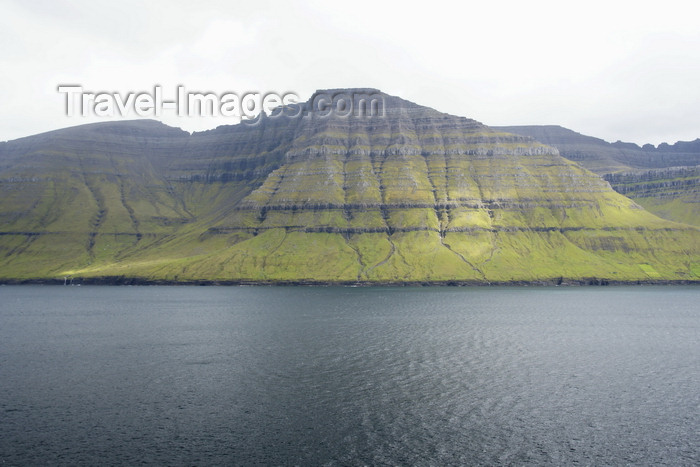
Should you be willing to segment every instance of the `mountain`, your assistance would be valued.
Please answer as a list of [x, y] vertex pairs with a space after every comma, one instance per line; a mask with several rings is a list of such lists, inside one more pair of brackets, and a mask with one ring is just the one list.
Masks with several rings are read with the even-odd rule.
[[[659, 219], [613, 189], [599, 176], [560, 156], [557, 150], [533, 139], [486, 127], [475, 120], [448, 115], [372, 89], [320, 90], [308, 102], [286, 107], [257, 121], [190, 134], [154, 121], [105, 122], [63, 129], [0, 144], [0, 281], [78, 280], [129, 283], [137, 282], [412, 283], [460, 283], [700, 281], [700, 229]], [[361, 115], [318, 108], [319, 96], [368, 95], [381, 101], [381, 114]]]
[[612, 185], [613, 189], [629, 197], [653, 213], [667, 219], [700, 226], [700, 138], [690, 142], [678, 142], [672, 145], [663, 143], [656, 147], [648, 144], [641, 147], [635, 144], [619, 142], [609, 143], [601, 139], [585, 136], [559, 126], [508, 126], [495, 129], [532, 137], [539, 141], [557, 148], [562, 156], [576, 162], [600, 175]]

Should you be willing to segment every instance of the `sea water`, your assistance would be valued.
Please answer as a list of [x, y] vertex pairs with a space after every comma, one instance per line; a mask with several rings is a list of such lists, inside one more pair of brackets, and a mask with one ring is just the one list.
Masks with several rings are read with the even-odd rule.
[[4, 286], [0, 288], [0, 464], [5, 465], [498, 465], [700, 465], [700, 287], [433, 287], [429, 288]]

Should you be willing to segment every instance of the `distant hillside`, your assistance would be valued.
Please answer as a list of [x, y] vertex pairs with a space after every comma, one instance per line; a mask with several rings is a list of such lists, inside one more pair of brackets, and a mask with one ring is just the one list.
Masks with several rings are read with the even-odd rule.
[[492, 129], [472, 119], [449, 115], [373, 90], [323, 90], [327, 94], [371, 93], [383, 100], [384, 113], [374, 117], [328, 114], [313, 108], [312, 101], [292, 107], [290, 116], [263, 117], [258, 123], [227, 126], [192, 135], [150, 120], [95, 124], [63, 129], [0, 144], [0, 280], [7, 282], [76, 279], [108, 282], [329, 283], [576, 283], [700, 281], [700, 229], [659, 219], [613, 189], [600, 177], [559, 155], [558, 150], [527, 137]]
[[559, 149], [561, 155], [597, 173], [610, 182], [615, 190], [631, 198], [652, 212], [664, 218], [700, 226], [700, 138], [690, 142], [678, 142], [672, 145], [664, 143], [656, 147], [649, 145], [639, 146], [632, 143], [609, 143], [601, 139], [583, 135], [559, 126], [508, 126], [494, 128], [530, 137]]

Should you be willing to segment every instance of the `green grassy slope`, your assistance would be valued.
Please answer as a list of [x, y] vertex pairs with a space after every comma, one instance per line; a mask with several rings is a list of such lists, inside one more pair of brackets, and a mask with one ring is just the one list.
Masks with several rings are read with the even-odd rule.
[[532, 137], [539, 141], [557, 148], [562, 156], [574, 161], [602, 176], [611, 183], [613, 189], [631, 198], [651, 212], [663, 218], [700, 227], [700, 140], [689, 142], [678, 142], [673, 145], [662, 144], [657, 147], [646, 145], [642, 147], [629, 143], [608, 143], [603, 140], [587, 136], [556, 126], [513, 126], [511, 127], [498, 127], [499, 131], [506, 131]]
[[700, 230], [660, 219], [613, 190], [600, 177], [559, 156], [556, 150], [530, 139], [490, 129], [472, 120], [446, 115], [385, 94], [385, 115], [372, 117], [320, 117], [264, 119], [258, 125], [237, 125], [191, 136], [152, 121], [78, 127], [0, 145], [0, 280], [83, 278], [132, 278], [156, 281], [474, 282], [590, 280], [629, 281], [700, 281]]
[[695, 166], [633, 171], [605, 175], [604, 178], [609, 181], [615, 190], [631, 198], [648, 210], [661, 217], [682, 222], [700, 227], [700, 165]]

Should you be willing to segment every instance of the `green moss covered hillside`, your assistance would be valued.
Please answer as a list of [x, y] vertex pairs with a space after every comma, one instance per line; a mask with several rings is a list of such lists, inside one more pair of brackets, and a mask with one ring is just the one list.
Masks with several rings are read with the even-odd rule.
[[656, 217], [632, 200], [612, 190], [608, 182], [531, 138], [498, 131], [466, 118], [448, 115], [372, 89], [323, 91], [327, 94], [366, 94], [381, 100], [380, 114], [362, 115], [321, 112], [313, 106], [315, 98], [258, 121], [192, 134], [152, 121], [107, 122], [63, 129], [0, 144], [0, 278], [1, 282], [63, 280], [122, 282], [204, 282], [443, 283], [700, 281], [700, 229]]

